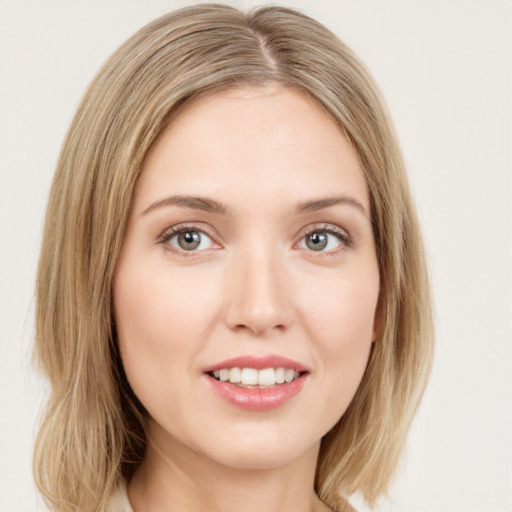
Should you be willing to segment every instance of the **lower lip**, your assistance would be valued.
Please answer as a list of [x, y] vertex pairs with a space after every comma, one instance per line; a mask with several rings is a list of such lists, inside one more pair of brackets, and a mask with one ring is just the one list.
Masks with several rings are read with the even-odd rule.
[[285, 383], [266, 388], [244, 388], [228, 382], [222, 382], [208, 375], [205, 376], [214, 390], [225, 399], [232, 404], [242, 409], [260, 411], [267, 411], [281, 406], [300, 392], [304, 384], [307, 374], [304, 374], [288, 383]]

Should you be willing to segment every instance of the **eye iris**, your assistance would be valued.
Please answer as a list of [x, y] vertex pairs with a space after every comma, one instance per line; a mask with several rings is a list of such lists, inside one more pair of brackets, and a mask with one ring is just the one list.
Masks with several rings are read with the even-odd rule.
[[201, 238], [199, 232], [195, 231], [186, 231], [178, 235], [178, 243], [180, 247], [185, 250], [193, 250], [197, 248], [201, 242]]
[[314, 251], [319, 251], [325, 248], [328, 242], [327, 235], [324, 233], [315, 232], [307, 236], [306, 240], [306, 244], [308, 248]]

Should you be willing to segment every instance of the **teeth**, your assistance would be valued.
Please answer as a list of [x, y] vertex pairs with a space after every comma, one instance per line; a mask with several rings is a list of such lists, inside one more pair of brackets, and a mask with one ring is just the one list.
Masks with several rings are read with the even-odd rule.
[[241, 383], [245, 385], [254, 385], [258, 384], [258, 370], [251, 368], [243, 368], [241, 371]]
[[285, 375], [286, 371], [285, 368], [277, 368], [275, 374], [275, 381], [277, 384], [281, 384], [285, 382]]
[[258, 373], [258, 384], [267, 386], [274, 385], [275, 383], [275, 370], [272, 368], [268, 368], [266, 369], [260, 370]]
[[294, 378], [295, 373], [293, 369], [287, 369], [285, 373], [285, 382], [291, 382]]
[[229, 370], [229, 381], [232, 383], [240, 383], [241, 381], [241, 369], [236, 367]]
[[245, 386], [255, 386], [266, 387], [278, 384], [289, 383], [300, 376], [299, 372], [289, 368], [268, 368], [260, 370], [252, 368], [243, 368], [233, 367], [235, 368], [217, 370], [213, 372], [213, 376], [217, 379], [223, 382], [228, 382], [238, 384]]

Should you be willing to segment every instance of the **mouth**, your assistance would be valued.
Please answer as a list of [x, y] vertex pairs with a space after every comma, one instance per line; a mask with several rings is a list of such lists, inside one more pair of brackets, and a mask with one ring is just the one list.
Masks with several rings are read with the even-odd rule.
[[249, 388], [265, 389], [289, 383], [299, 378], [308, 372], [304, 371], [300, 372], [292, 368], [283, 367], [258, 369], [250, 367], [233, 367], [207, 372], [208, 375], [220, 382], [228, 382], [243, 388]]
[[295, 396], [302, 390], [305, 381], [310, 372], [305, 366], [292, 360], [279, 356], [256, 357], [250, 356], [245, 356], [225, 361], [205, 369], [204, 373], [211, 387], [223, 398], [233, 405], [243, 409], [261, 411], [273, 409], [282, 405]]

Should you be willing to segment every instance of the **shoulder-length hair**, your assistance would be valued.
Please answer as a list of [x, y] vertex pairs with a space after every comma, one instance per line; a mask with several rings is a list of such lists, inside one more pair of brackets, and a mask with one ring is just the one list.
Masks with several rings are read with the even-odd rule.
[[52, 386], [35, 446], [34, 469], [36, 484], [53, 511], [100, 510], [122, 478], [129, 479], [143, 457], [146, 442], [144, 428], [147, 415], [126, 381], [117, 351], [111, 289], [113, 273], [128, 217], [134, 188], [147, 152], [177, 110], [202, 95], [242, 85], [276, 84], [299, 89], [316, 100], [342, 128], [357, 152], [368, 186], [381, 283], [379, 307], [380, 329], [363, 380], [348, 410], [322, 441], [314, 487], [323, 501], [336, 510], [344, 510], [346, 496], [360, 490], [371, 505], [387, 489], [398, 461], [412, 419], [426, 385], [432, 358], [432, 329], [430, 293], [421, 236], [402, 157], [390, 120], [373, 80], [353, 52], [325, 27], [301, 13], [283, 7], [263, 7], [246, 14], [226, 5], [205, 4], [179, 10], [159, 18], [140, 30], [114, 53], [91, 83], [71, 124], [60, 155], [49, 198], [37, 277], [35, 355], [40, 367]]

